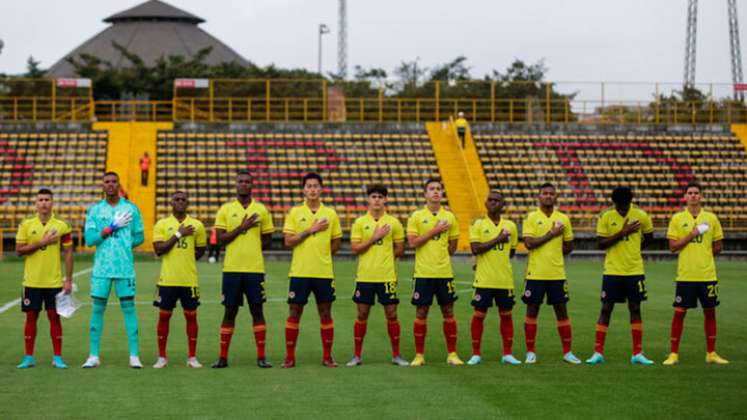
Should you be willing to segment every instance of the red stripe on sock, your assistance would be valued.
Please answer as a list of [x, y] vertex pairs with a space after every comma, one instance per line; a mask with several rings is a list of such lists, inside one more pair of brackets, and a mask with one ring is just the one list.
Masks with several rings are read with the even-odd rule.
[[537, 329], [537, 318], [526, 317], [524, 322], [525, 336], [525, 340], [526, 344], [527, 352], [535, 352], [536, 337]]
[[295, 349], [299, 333], [299, 319], [295, 317], [288, 317], [286, 323], [285, 333], [286, 343], [286, 360], [295, 360]]
[[557, 320], [557, 328], [561, 341], [564, 354], [570, 352], [571, 348], [572, 334], [570, 320], [566, 318], [567, 319]]
[[595, 352], [602, 354], [604, 353], [604, 347], [607, 333], [608, 329], [608, 324], [597, 323], [595, 333]]
[[266, 325], [265, 321], [261, 321], [253, 324], [253, 331], [255, 339], [256, 351], [257, 359], [266, 359]]
[[420, 354], [424, 354], [425, 339], [427, 332], [427, 325], [426, 320], [423, 320], [416, 318], [414, 322], [413, 329], [416, 351], [416, 353]]
[[396, 320], [389, 320], [387, 323], [387, 329], [390, 340], [392, 351], [392, 357], [400, 356], [400, 340], [401, 330], [400, 321]]
[[457, 333], [457, 326], [456, 322], [454, 318], [445, 318], [443, 321], [443, 332], [445, 337], [447, 348], [447, 353], [452, 353], [456, 351]]
[[221, 326], [220, 337], [220, 358], [227, 359], [231, 341], [234, 330], [234, 324], [223, 323]]

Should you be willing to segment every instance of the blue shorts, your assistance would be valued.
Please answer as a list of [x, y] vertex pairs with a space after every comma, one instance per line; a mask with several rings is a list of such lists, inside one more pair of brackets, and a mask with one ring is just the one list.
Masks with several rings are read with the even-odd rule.
[[222, 280], [222, 296], [221, 303], [225, 306], [243, 306], [244, 295], [248, 304], [253, 305], [263, 304], [266, 300], [266, 295], [264, 283], [265, 279], [264, 273], [223, 272]]
[[699, 300], [702, 308], [713, 308], [719, 305], [718, 292], [718, 281], [698, 281], [694, 282], [684, 281], [676, 281], [676, 292], [675, 300], [673, 304], [674, 307], [692, 308], [696, 308]]
[[177, 301], [180, 301], [183, 309], [186, 310], [196, 310], [199, 305], [199, 287], [167, 286], [157, 286], [157, 292], [153, 304], [160, 309], [167, 310], [172, 310], [176, 307]]
[[32, 311], [40, 312], [43, 304], [45, 309], [56, 309], [56, 296], [63, 288], [45, 288], [23, 287], [22, 296], [22, 305], [21, 307], [23, 312]]
[[135, 278], [118, 279], [92, 276], [91, 279], [91, 288], [90, 295], [93, 297], [107, 300], [111, 292], [112, 283], [114, 283], [116, 297], [120, 299], [125, 298], [131, 298], [135, 296], [136, 288], [136, 283]]
[[477, 308], [488, 308], [493, 306], [493, 301], [497, 305], [499, 309], [511, 309], [515, 304], [515, 294], [514, 289], [504, 289], [482, 288], [475, 288], [475, 289], [471, 305]]
[[370, 305], [374, 305], [376, 298], [383, 305], [398, 304], [399, 300], [397, 296], [397, 281], [391, 281], [389, 282], [356, 282], [356, 285], [353, 297], [353, 302]]
[[645, 281], [645, 276], [641, 275], [634, 275], [630, 276], [622, 275], [603, 275], [601, 298], [602, 303], [623, 303], [627, 301], [633, 303], [638, 303], [647, 300], [647, 291]]
[[313, 292], [317, 304], [334, 302], [336, 298], [335, 295], [335, 285], [333, 279], [300, 277], [291, 277], [290, 280], [287, 303], [292, 304], [307, 305], [309, 295]]
[[522, 301], [527, 304], [541, 304], [546, 295], [546, 304], [551, 305], [569, 302], [568, 285], [567, 280], [535, 280], [525, 279], [525, 290], [522, 297]]
[[412, 296], [411, 303], [416, 306], [432, 306], [434, 294], [440, 307], [441, 306], [453, 303], [458, 299], [453, 278], [415, 278], [415, 289]]

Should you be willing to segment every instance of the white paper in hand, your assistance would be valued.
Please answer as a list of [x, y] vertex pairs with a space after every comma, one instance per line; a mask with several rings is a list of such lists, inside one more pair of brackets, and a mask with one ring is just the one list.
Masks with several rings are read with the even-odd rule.
[[73, 293], [66, 294], [62, 291], [57, 294], [55, 298], [56, 308], [57, 313], [62, 317], [67, 319], [72, 317], [72, 316], [77, 310], [81, 305], [81, 304], [78, 300], [74, 298]]
[[702, 235], [703, 234], [709, 230], [709, 226], [707, 223], [703, 223], [697, 226], [697, 228], [698, 232]]

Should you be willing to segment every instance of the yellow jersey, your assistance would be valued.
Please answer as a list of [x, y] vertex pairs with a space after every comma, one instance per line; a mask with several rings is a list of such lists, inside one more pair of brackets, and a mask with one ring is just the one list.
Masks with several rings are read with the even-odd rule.
[[333, 279], [334, 275], [331, 248], [331, 240], [343, 237], [338, 216], [334, 209], [321, 204], [315, 213], [308, 206], [305, 202], [303, 204], [293, 207], [285, 219], [283, 230], [285, 234], [295, 235], [307, 230], [315, 220], [320, 220], [324, 218], [328, 219], [328, 228], [311, 235], [293, 248], [291, 265], [289, 273], [289, 277], [303, 277]]
[[644, 266], [641, 254], [641, 245], [643, 238], [643, 234], [648, 234], [654, 231], [652, 220], [648, 214], [637, 206], [632, 204], [627, 214], [623, 216], [613, 207], [602, 212], [597, 223], [596, 234], [600, 237], [610, 237], [621, 231], [627, 218], [629, 224], [635, 221], [640, 222], [640, 229], [622, 238], [612, 246], [607, 249], [604, 264], [604, 275], [611, 275], [635, 276], [644, 274]]
[[351, 242], [364, 242], [369, 240], [373, 235], [376, 229], [388, 223], [391, 228], [389, 232], [370, 247], [362, 254], [358, 255], [358, 264], [356, 282], [389, 282], [396, 281], [396, 275], [394, 251], [394, 242], [403, 243], [405, 236], [402, 224], [394, 217], [386, 213], [378, 220], [369, 213], [355, 220], [351, 230]]
[[466, 128], [467, 124], [467, 120], [464, 118], [457, 118], [455, 122], [456, 127], [459, 128]]
[[187, 215], [183, 221], [179, 222], [175, 216], [172, 215], [159, 221], [154, 225], [153, 242], [161, 242], [169, 240], [178, 230], [181, 224], [195, 228], [193, 234], [179, 238], [173, 247], [166, 254], [162, 255], [162, 260], [160, 276], [157, 285], [165, 286], [198, 287], [198, 280], [195, 253], [195, 248], [206, 247], [207, 243], [205, 226], [198, 220]]
[[564, 256], [562, 250], [563, 242], [574, 240], [570, 220], [565, 214], [554, 208], [552, 213], [549, 217], [538, 208], [528, 214], [523, 223], [523, 237], [539, 238], [547, 234], [555, 222], [563, 223], [563, 234], [555, 237], [538, 248], [529, 251], [526, 274], [525, 278], [529, 280], [565, 280]]
[[39, 242], [47, 232], [56, 229], [59, 239], [55, 242], [38, 249], [32, 254], [24, 256], [24, 273], [23, 286], [34, 288], [62, 288], [61, 253], [61, 246], [68, 247], [72, 246], [71, 234], [72, 230], [70, 226], [66, 221], [57, 218], [52, 214], [46, 224], [42, 223], [38, 215], [34, 217], [23, 220], [19, 226], [16, 237], [16, 243], [24, 245], [33, 244]]
[[229, 232], [234, 230], [241, 224], [244, 217], [250, 218], [254, 213], [258, 214], [258, 225], [237, 236], [232, 242], [227, 245], [223, 268], [224, 272], [265, 273], [261, 235], [272, 233], [274, 229], [271, 215], [264, 205], [253, 199], [246, 208], [237, 200], [224, 204], [219, 210], [216, 216], [215, 227]]
[[445, 232], [436, 235], [427, 242], [416, 249], [414, 278], [453, 278], [453, 271], [448, 250], [449, 241], [459, 238], [459, 227], [454, 214], [442, 207], [434, 214], [426, 207], [413, 212], [407, 221], [407, 235], [421, 236], [434, 228], [439, 221], [446, 220], [449, 224], [449, 229]]
[[667, 232], [667, 239], [678, 240], [688, 235], [695, 226], [705, 223], [709, 225], [708, 231], [698, 235], [679, 251], [678, 260], [678, 267], [676, 281], [688, 282], [697, 281], [718, 281], [712, 248], [712, 243], [723, 239], [723, 232], [719, 219], [712, 213], [701, 209], [697, 217], [693, 217], [689, 210], [685, 209], [674, 214], [670, 222]]
[[497, 225], [489, 216], [474, 220], [470, 228], [470, 242], [485, 243], [494, 239], [505, 229], [510, 235], [508, 242], [496, 244], [492, 249], [476, 256], [476, 269], [473, 287], [478, 288], [507, 289], [514, 289], [513, 273], [510, 258], [511, 251], [516, 249], [518, 242], [518, 232], [516, 224], [502, 217]]

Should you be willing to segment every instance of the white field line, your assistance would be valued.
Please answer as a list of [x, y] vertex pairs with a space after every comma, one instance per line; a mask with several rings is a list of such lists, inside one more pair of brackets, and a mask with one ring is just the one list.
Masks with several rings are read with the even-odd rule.
[[[1, 306], [0, 307], [0, 313], [6, 312], [8, 310], [16, 306], [21, 302], [21, 298], [19, 298], [7, 303], [6, 303]], [[73, 278], [77, 277], [84, 274], [88, 273], [92, 271], [92, 267], [89, 267], [89, 268], [76, 272], [73, 274]]]

